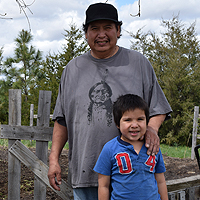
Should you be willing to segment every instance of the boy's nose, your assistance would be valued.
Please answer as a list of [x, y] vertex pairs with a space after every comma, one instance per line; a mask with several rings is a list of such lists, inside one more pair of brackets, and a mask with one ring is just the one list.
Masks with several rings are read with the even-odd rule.
[[137, 122], [132, 122], [131, 125], [131, 127], [137, 127], [138, 126]]

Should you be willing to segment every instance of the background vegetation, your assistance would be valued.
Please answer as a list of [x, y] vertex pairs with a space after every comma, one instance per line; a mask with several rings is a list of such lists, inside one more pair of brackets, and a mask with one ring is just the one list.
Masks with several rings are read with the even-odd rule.
[[[175, 146], [182, 145], [190, 146], [191, 142], [191, 137], [193, 125], [193, 118], [194, 106], [200, 105], [200, 45], [195, 30], [195, 22], [188, 27], [182, 23], [178, 16], [174, 16], [171, 20], [161, 20], [161, 26], [163, 31], [160, 35], [150, 31], [145, 33], [140, 29], [135, 33], [129, 33], [132, 37], [132, 44], [130, 48], [139, 51], [145, 55], [153, 65], [156, 74], [160, 85], [164, 92], [173, 110], [172, 118], [164, 123], [159, 131], [159, 135], [162, 143]], [[63, 69], [70, 60], [79, 55], [89, 50], [89, 48], [84, 38], [83, 32], [77, 28], [75, 24], [70, 24], [70, 30], [66, 30], [64, 35], [66, 44], [63, 44], [63, 51], [56, 54], [49, 54], [43, 59], [41, 51], [36, 49], [31, 45], [32, 37], [30, 32], [23, 30], [18, 35], [15, 40], [16, 44], [14, 56], [9, 58], [3, 58], [3, 48], [0, 48], [0, 71], [4, 78], [0, 80], [0, 122], [3, 124], [8, 124], [8, 89], [22, 89], [22, 125], [29, 125], [29, 116], [30, 104], [34, 104], [35, 113], [37, 113], [37, 107], [39, 94], [39, 90], [52, 90], [52, 97], [51, 114], [55, 105], [60, 79]]]

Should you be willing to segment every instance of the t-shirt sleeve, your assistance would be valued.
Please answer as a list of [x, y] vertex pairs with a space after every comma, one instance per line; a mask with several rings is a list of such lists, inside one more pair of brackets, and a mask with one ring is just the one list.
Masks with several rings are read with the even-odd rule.
[[158, 161], [156, 165], [155, 172], [156, 173], [164, 173], [166, 170], [163, 158], [162, 154], [160, 149], [159, 148], [159, 153], [155, 156], [158, 156]]
[[111, 161], [110, 153], [109, 149], [106, 144], [105, 144], [100, 154], [93, 170], [98, 173], [109, 176], [111, 175], [111, 164], [112, 166]]
[[170, 114], [172, 111], [172, 110], [164, 94], [164, 93], [161, 88], [155, 76], [155, 80], [154, 80], [152, 89], [151, 93], [150, 110], [151, 116], [154, 116], [160, 114], [166, 114], [166, 119], [168, 119], [170, 118]]
[[[64, 119], [65, 121], [65, 117], [63, 107], [64, 100], [63, 96], [64, 92], [64, 88], [63, 85], [66, 78], [65, 76], [66, 72], [66, 70], [67, 66], [63, 71], [61, 78], [61, 79], [59, 87], [58, 94], [55, 107], [54, 110], [52, 120], [53, 121], [60, 119]], [[61, 122], [62, 124], [62, 121]]]
[[148, 104], [149, 106], [150, 117], [161, 114], [166, 114], [166, 119], [170, 118], [170, 114], [172, 111], [171, 107], [161, 87], [158, 82], [155, 72], [151, 64], [147, 58], [143, 56], [142, 57], [140, 61], [141, 71], [143, 82], [143, 97]]

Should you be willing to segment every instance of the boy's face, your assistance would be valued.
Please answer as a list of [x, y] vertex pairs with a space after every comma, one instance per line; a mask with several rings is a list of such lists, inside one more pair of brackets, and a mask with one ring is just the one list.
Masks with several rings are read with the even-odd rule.
[[125, 112], [120, 120], [120, 127], [118, 127], [120, 130], [122, 134], [121, 139], [129, 143], [131, 143], [138, 140], [139, 138], [145, 134], [147, 127], [146, 116], [144, 110], [142, 110], [137, 108], [134, 110], [130, 110]]

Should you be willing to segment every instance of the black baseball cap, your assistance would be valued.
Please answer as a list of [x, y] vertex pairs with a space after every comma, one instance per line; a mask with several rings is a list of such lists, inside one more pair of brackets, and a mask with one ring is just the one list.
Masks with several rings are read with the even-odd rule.
[[115, 22], [119, 22], [118, 19], [118, 15], [117, 10], [113, 5], [105, 3], [98, 3], [94, 4], [91, 4], [86, 11], [86, 16], [85, 25], [90, 23], [91, 22], [98, 20], [110, 20]]

